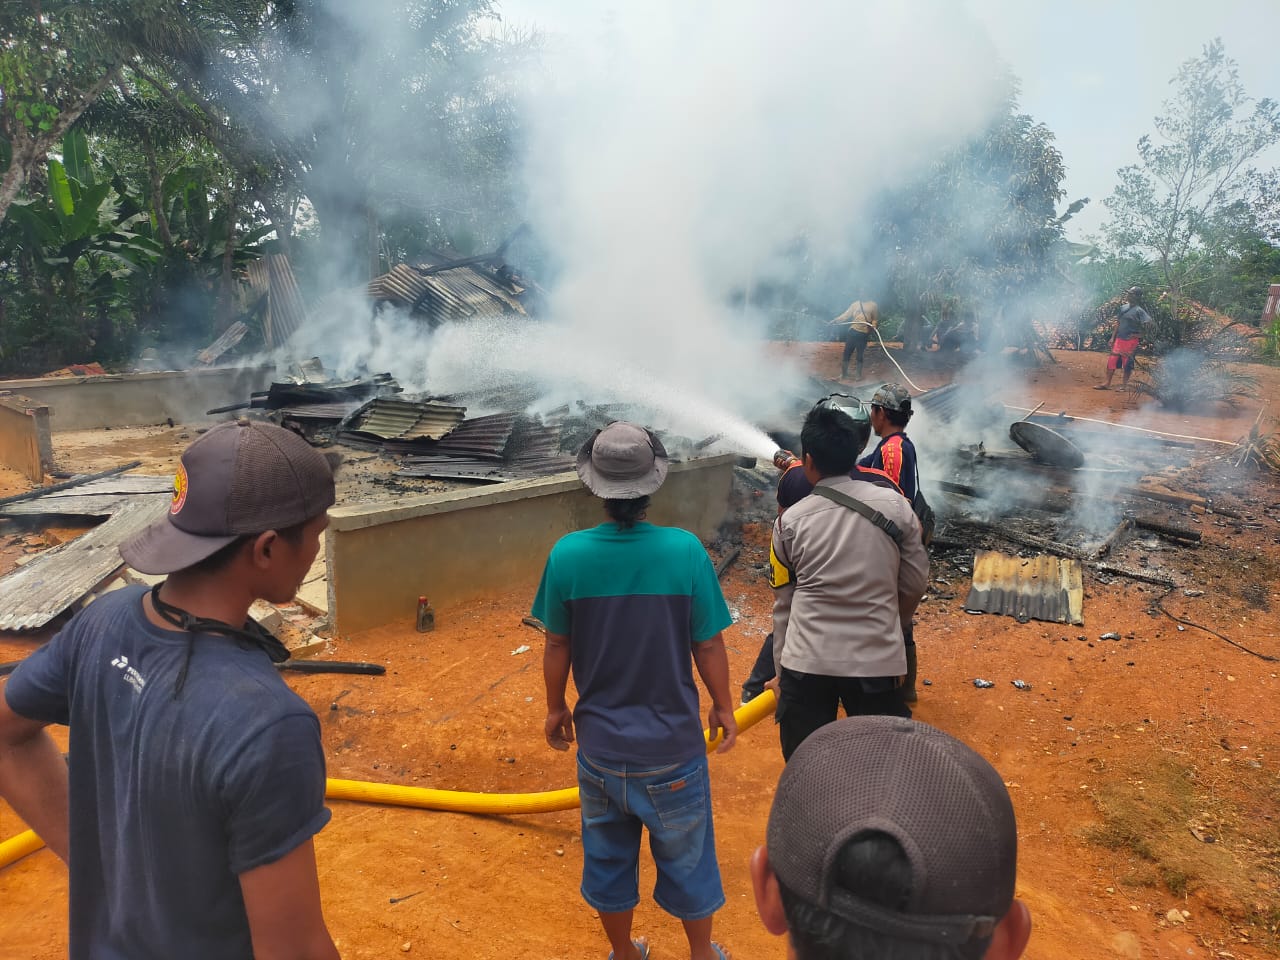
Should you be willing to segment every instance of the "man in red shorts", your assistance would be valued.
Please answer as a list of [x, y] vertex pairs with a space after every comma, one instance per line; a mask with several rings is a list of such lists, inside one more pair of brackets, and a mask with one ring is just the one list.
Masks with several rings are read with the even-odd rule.
[[1128, 385], [1134, 366], [1134, 358], [1139, 345], [1141, 335], [1151, 322], [1151, 318], [1141, 306], [1142, 290], [1135, 286], [1127, 291], [1128, 301], [1118, 314], [1118, 322], [1108, 361], [1105, 384], [1094, 385], [1096, 390], [1110, 389], [1116, 370], [1122, 370], [1122, 388]]

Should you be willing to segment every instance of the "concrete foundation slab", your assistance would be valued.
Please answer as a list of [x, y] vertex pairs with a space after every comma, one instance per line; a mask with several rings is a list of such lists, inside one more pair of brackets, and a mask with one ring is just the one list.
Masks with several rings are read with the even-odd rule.
[[0, 394], [0, 463], [19, 472], [37, 485], [43, 484], [45, 472], [50, 468], [52, 461], [49, 408], [25, 396]]
[[62, 431], [159, 424], [171, 419], [178, 422], [204, 420], [208, 409], [250, 399], [251, 392], [267, 389], [276, 371], [272, 365], [261, 365], [85, 377], [64, 377], [0, 381], [0, 391], [11, 391], [49, 409], [51, 430]]
[[[326, 554], [329, 570], [329, 611], [336, 631], [344, 635], [392, 622], [413, 620], [419, 595], [426, 595], [436, 608], [514, 589], [527, 589], [531, 603], [549, 549], [563, 534], [603, 522], [602, 503], [585, 489], [574, 472], [531, 480], [510, 482], [482, 489], [402, 499], [394, 502], [333, 508], [326, 536]], [[658, 524], [683, 527], [706, 541], [714, 538], [727, 512], [736, 456], [726, 455], [672, 464], [664, 486], [654, 495], [648, 518]]]

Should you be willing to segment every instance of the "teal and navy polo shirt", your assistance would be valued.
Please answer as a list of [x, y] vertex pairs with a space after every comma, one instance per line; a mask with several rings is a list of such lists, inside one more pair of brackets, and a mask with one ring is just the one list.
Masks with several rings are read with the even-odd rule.
[[628, 530], [610, 522], [562, 537], [551, 550], [532, 611], [550, 632], [570, 637], [572, 672], [578, 695], [573, 717], [580, 749], [591, 759], [655, 766], [687, 761], [706, 751], [697, 689], [692, 672], [692, 645], [712, 638], [733, 623], [708, 554], [699, 540], [686, 530], [640, 522]]

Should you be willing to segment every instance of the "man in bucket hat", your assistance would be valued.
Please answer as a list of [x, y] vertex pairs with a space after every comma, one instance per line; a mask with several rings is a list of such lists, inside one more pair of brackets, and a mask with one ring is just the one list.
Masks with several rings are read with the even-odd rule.
[[758, 911], [766, 928], [775, 934], [789, 933], [789, 957], [795, 960], [855, 960], [891, 956], [900, 960], [1014, 960], [1023, 953], [1032, 927], [1026, 905], [1014, 899], [1017, 837], [1013, 807], [1000, 775], [977, 753], [945, 733], [912, 719], [863, 715], [837, 721], [814, 733], [798, 748], [782, 773], [769, 816], [766, 845], [752, 855], [751, 871]]
[[[659, 906], [682, 921], [692, 960], [725, 960], [725, 950], [711, 940], [712, 916], [725, 902], [715, 851], [707, 760], [692, 667], [696, 667], [712, 698], [706, 721], [713, 735], [723, 734], [722, 752], [733, 745], [736, 735], [722, 631], [732, 620], [704, 546], [690, 532], [645, 522], [646, 509], [669, 471], [666, 450], [652, 431], [620, 420], [597, 432], [579, 451], [576, 470], [586, 487], [603, 501], [606, 523], [562, 537], [551, 550], [531, 612], [546, 626], [544, 673], [547, 700], [546, 737], [553, 749], [566, 750], [576, 737], [584, 861], [581, 894], [599, 914], [615, 960], [640, 960], [649, 956], [648, 940], [631, 936], [633, 913], [638, 901], [638, 861], [642, 830], [647, 827], [657, 874], [654, 897]], [[565, 698], [570, 671], [579, 696], [571, 712]]]
[[[119, 548], [127, 564], [142, 572], [169, 575], [157, 588], [129, 587], [103, 595], [15, 669], [0, 697], [0, 793], [70, 867], [70, 958], [337, 958], [322, 915], [312, 838], [330, 819], [324, 804], [325, 766], [318, 720], [308, 705], [288, 688], [272, 664], [289, 657], [284, 647], [247, 617], [252, 601], [290, 602], [316, 554], [334, 495], [333, 473], [322, 455], [289, 430], [244, 420], [213, 427], [182, 454], [169, 514]], [[70, 749], [66, 764], [43, 727], [52, 723], [68, 725]]]

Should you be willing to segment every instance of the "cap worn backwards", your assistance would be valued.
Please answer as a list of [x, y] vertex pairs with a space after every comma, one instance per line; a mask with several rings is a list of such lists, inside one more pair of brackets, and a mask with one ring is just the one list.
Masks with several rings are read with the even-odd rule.
[[[959, 943], [990, 936], [1013, 901], [1016, 870], [1016, 825], [1011, 801], [999, 774], [978, 753], [941, 731], [920, 722], [894, 717], [852, 717], [826, 725], [803, 742], [783, 769], [768, 823], [767, 846], [770, 863], [780, 882], [799, 897], [858, 926], [898, 938], [939, 943]], [[858, 897], [838, 884], [839, 852], [852, 838], [869, 831], [883, 832], [898, 841], [909, 863], [910, 897], [901, 911]]]
[[336, 501], [332, 471], [324, 457], [297, 434], [277, 426], [243, 419], [215, 426], [184, 450], [175, 478], [172, 503], [167, 516], [120, 545], [120, 552], [127, 564], [144, 573], [170, 573], [198, 563], [242, 535], [289, 528], [319, 516]]
[[905, 387], [897, 383], [884, 383], [875, 393], [870, 401], [872, 405], [895, 411], [909, 411], [911, 407], [911, 397]]

